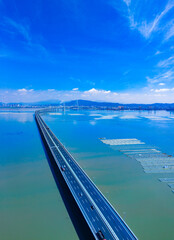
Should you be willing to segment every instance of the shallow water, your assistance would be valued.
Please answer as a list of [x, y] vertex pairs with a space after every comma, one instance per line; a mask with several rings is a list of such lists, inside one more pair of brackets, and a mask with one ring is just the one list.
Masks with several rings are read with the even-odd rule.
[[0, 112], [0, 124], [1, 128], [0, 135], [0, 142], [1, 146], [0, 157], [0, 239], [5, 240], [29, 240], [40, 239], [44, 240], [53, 239], [71, 239], [76, 240], [78, 238], [61, 198], [48, 164], [43, 148], [36, 124], [32, 113], [17, 113], [1, 114]]
[[[165, 177], [164, 174], [145, 174], [139, 162], [136, 161], [115, 150], [114, 145], [112, 147], [101, 142], [99, 138], [103, 137], [110, 138], [136, 138], [148, 144], [153, 145], [158, 148], [163, 152], [174, 155], [174, 114], [169, 112], [161, 111], [154, 112], [140, 111], [126, 111], [122, 112], [106, 111], [66, 111], [44, 116], [46, 122], [60, 140], [67, 148], [123, 218], [140, 240], [173, 240], [174, 208], [174, 195], [166, 183], [162, 183], [158, 181], [158, 177]], [[46, 158], [38, 131], [32, 112], [14, 113], [4, 113], [0, 112], [0, 124], [1, 128], [0, 133], [1, 137], [0, 166], [0, 239], [6, 240], [39, 239], [78, 239], [77, 235], [75, 231], [55, 183]], [[171, 173], [169, 177], [174, 177]]]
[[[148, 174], [144, 173], [140, 163], [115, 150], [114, 146], [110, 146], [102, 143], [98, 138], [105, 137], [108, 139], [125, 138], [136, 138], [159, 149], [163, 152], [174, 155], [174, 117], [173, 113], [162, 111], [155, 112], [135, 111], [116, 112], [110, 111], [76, 112], [76, 116], [67, 111], [61, 115], [50, 115], [43, 117], [56, 135], [68, 149], [72, 153], [75, 158], [104, 194], [130, 227], [139, 239], [145, 240], [149, 239], [154, 240], [160, 240], [164, 239], [169, 240], [173, 240], [174, 208], [174, 195], [166, 184], [158, 181], [158, 177], [165, 177], [165, 174]], [[167, 176], [174, 176], [174, 174], [167, 174]]]

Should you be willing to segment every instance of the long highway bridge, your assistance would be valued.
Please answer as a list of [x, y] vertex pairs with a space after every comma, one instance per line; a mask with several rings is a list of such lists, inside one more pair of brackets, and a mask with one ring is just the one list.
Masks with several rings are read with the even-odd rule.
[[72, 156], [57, 138], [43, 120], [41, 116], [44, 111], [40, 110], [35, 112], [35, 118], [42, 136], [44, 139], [60, 172], [76, 203], [92, 234], [93, 239], [102, 240], [133, 240], [137, 239], [137, 238], [112, 206], [96, 186], [79, 165]]

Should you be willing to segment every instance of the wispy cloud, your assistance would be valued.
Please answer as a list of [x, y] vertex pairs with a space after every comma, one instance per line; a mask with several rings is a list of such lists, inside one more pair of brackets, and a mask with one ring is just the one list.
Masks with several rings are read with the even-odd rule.
[[165, 40], [169, 40], [170, 38], [174, 36], [174, 20], [172, 20], [169, 25], [168, 29], [165, 35]]
[[[40, 39], [42, 39], [42, 37], [40, 36], [38, 41], [38, 37], [33, 36], [33, 35], [30, 28], [30, 24], [25, 21], [23, 21], [21, 20], [20, 22], [8, 17], [3, 17], [1, 23], [0, 22], [1, 29], [7, 33], [9, 38], [15, 39], [16, 42], [22, 42], [21, 48], [23, 47], [25, 50], [26, 51], [29, 53], [35, 54], [37, 57], [37, 58], [44, 57], [48, 59], [50, 54], [49, 53], [45, 46], [41, 43]], [[13, 54], [9, 55], [14, 57], [14, 51]], [[7, 49], [8, 48], [10, 52], [10, 50], [7, 45]], [[16, 51], [16, 49], [13, 50]], [[27, 57], [27, 55], [24, 56]]]
[[7, 53], [1, 53], [0, 56], [0, 58], [8, 58], [9, 56], [9, 54]]
[[18, 34], [23, 37], [23, 39], [29, 43], [31, 43], [31, 39], [32, 39], [30, 32], [29, 25], [25, 24], [19, 23], [10, 18], [6, 17], [4, 17], [4, 21], [3, 24], [7, 31], [8, 31], [14, 34]]
[[[125, 9], [122, 10], [124, 16], [126, 16], [129, 21], [130, 28], [133, 30], [138, 30], [143, 37], [147, 39], [151, 37], [153, 33], [157, 32], [165, 34], [164, 35], [164, 39], [167, 40], [174, 35], [174, 28], [172, 23], [174, 19], [166, 20], [168, 21], [164, 23], [163, 21], [167, 15], [170, 11], [170, 10], [174, 8], [174, 2], [173, 0], [169, 0], [164, 9], [155, 14], [155, 10], [153, 13], [154, 8], [153, 7], [153, 2], [150, 2], [150, 3], [152, 7], [151, 8], [147, 8], [147, 2], [144, 1], [144, 2], [140, 0], [135, 3], [135, 1], [131, 2], [131, 0], [121, 0], [125, 3], [125, 7], [127, 10], [127, 14], [125, 14]], [[114, 0], [110, 3], [114, 6], [113, 7], [118, 9], [118, 4], [116, 5]], [[153, 20], [152, 16], [154, 16]], [[167, 29], [166, 27], [167, 24]]]
[[169, 82], [173, 80], [174, 78], [174, 70], [172, 69], [165, 71], [156, 75], [157, 76], [151, 77], [153, 78], [147, 77], [147, 79], [148, 83], [152, 84], [156, 83], [165, 82]]
[[162, 52], [158, 50], [159, 51], [156, 51], [155, 55], [158, 55], [162, 53]]
[[174, 2], [169, 1], [164, 10], [155, 17], [152, 21], [148, 22], [148, 20], [143, 21], [140, 23], [138, 24], [137, 22], [137, 28], [140, 32], [145, 38], [149, 38], [153, 32], [160, 31], [164, 29], [159, 27], [159, 26], [162, 19], [174, 6]]
[[129, 7], [131, 3], [131, 0], [123, 0], [124, 3]]
[[174, 79], [174, 57], [173, 55], [165, 59], [159, 61], [157, 65], [155, 67], [158, 72], [154, 77], [147, 77], [147, 80], [148, 84], [154, 84], [158, 83], [158, 85], [162, 86], [169, 82], [171, 83]]
[[[152, 69], [152, 74], [155, 72], [154, 76], [147, 76], [147, 85], [146, 89], [158, 89], [154, 93], [163, 93], [169, 88], [161, 89], [156, 88], [165, 84], [169, 84], [172, 88], [172, 82], [174, 79], [174, 56], [172, 51], [173, 45], [171, 48], [172, 41], [168, 41], [174, 36], [174, 0], [164, 0], [159, 4], [155, 1], [149, 1], [148, 6], [146, 1], [142, 1], [140, 0], [136, 1], [122, 0], [114, 0], [110, 2], [115, 9], [119, 11], [122, 15], [128, 19], [129, 26], [131, 30], [139, 32], [144, 38], [148, 43], [153, 41], [153, 45], [161, 43], [155, 47], [159, 50], [152, 56], [158, 59], [158, 63], [154, 63], [151, 67]], [[162, 59], [163, 56], [167, 56], [168, 53], [168, 57], [166, 59]]]
[[167, 68], [172, 66], [173, 68], [174, 64], [174, 56], [172, 56], [168, 58], [159, 62], [157, 65], [159, 67], [163, 68]]

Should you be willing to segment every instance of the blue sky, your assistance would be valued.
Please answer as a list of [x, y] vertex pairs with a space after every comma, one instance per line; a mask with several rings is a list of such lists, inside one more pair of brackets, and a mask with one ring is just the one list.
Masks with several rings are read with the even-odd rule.
[[54, 99], [65, 101], [73, 99], [83, 99], [129, 103], [174, 102], [174, 0], [95, 0], [37, 0], [33, 1], [9, 0], [0, 0], [0, 101], [9, 102], [27, 102]]

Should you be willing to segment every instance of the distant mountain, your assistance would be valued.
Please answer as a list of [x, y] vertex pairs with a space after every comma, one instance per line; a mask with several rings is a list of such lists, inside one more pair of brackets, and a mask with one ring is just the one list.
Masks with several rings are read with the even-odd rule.
[[65, 105], [68, 106], [78, 106], [76, 105], [81, 106], [85, 106], [89, 107], [96, 106], [102, 106], [100, 107], [105, 106], [111, 106], [115, 107], [116, 105], [116, 107], [120, 105], [121, 104], [116, 103], [104, 102], [99, 102], [84, 100], [72, 100], [74, 101], [65, 102]]
[[151, 109], [155, 110], [159, 110], [174, 109], [174, 103], [163, 103], [145, 104], [124, 104], [120, 103], [104, 102], [99, 102], [84, 100], [75, 100], [73, 101], [65, 102], [65, 106], [75, 106], [92, 107], [96, 107], [111, 108], [128, 109], [144, 109], [151, 110]]

